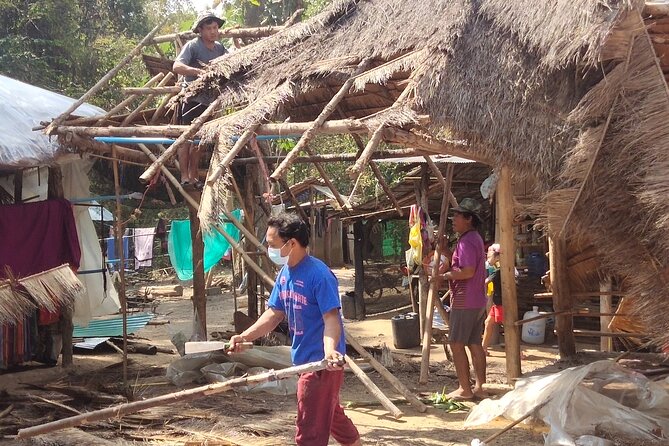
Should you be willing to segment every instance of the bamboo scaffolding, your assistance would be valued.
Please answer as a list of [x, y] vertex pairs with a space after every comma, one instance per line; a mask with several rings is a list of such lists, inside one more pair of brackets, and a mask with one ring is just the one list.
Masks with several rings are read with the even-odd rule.
[[[116, 249], [119, 260], [119, 271], [120, 281], [118, 294], [121, 306], [122, 322], [123, 352], [123, 384], [127, 384], [128, 365], [127, 344], [127, 304], [125, 290], [125, 261], [123, 245], [123, 228], [121, 204], [120, 194], [121, 195], [120, 177], [117, 163], [112, 163], [114, 179], [116, 209], [114, 225], [115, 224]], [[112, 145], [112, 157], [116, 158], [116, 151]]]
[[[81, 118], [71, 121], [67, 121], [66, 124], [71, 125], [77, 124], [79, 122], [88, 122], [92, 119], [97, 119], [96, 125], [97, 125], [113, 116], [113, 115], [126, 107], [139, 97], [139, 95], [130, 95], [107, 112], [103, 115], [85, 118]], [[163, 72], [158, 74], [152, 78], [146, 83], [145, 82], [144, 87], [151, 87], [161, 80], [164, 76]], [[57, 130], [60, 131], [60, 126]]]
[[347, 169], [347, 172], [352, 180], [356, 180], [361, 175], [371, 158], [371, 156], [378, 147], [382, 141], [385, 124], [380, 124], [373, 133], [364, 149], [363, 150], [355, 164]]
[[309, 218], [302, 207], [284, 177], [279, 180], [279, 183], [284, 190], [290, 199], [294, 204], [295, 208], [300, 215], [303, 221], [309, 221]]
[[453, 164], [449, 164], [447, 168], [447, 177], [445, 181], [444, 190], [441, 206], [440, 217], [437, 236], [437, 241], [433, 257], [433, 265], [431, 273], [431, 279], [428, 292], [425, 319], [424, 330], [422, 334], [422, 354], [420, 375], [419, 382], [423, 384], [427, 383], [429, 372], [429, 363], [431, 343], [432, 331], [433, 309], [438, 300], [439, 271], [441, 264], [441, 254], [443, 249], [442, 242], [446, 229], [446, 224], [450, 202], [449, 197], [451, 189], [454, 169]]
[[177, 153], [180, 147], [190, 143], [190, 139], [199, 131], [202, 126], [209, 118], [219, 106], [222, 100], [220, 96], [211, 104], [207, 108], [202, 115], [195, 119], [193, 123], [188, 129], [188, 130], [178, 137], [174, 144], [158, 157], [150, 167], [140, 176], [140, 180], [146, 183], [150, 180], [164, 163]]
[[162, 26], [163, 26], [167, 19], [164, 19], [149, 32], [138, 45], [104, 76], [90, 89], [82, 96], [70, 106], [67, 110], [57, 117], [49, 124], [45, 130], [45, 134], [52, 134], [56, 128], [62, 123], [80, 106], [96, 93], [103, 87], [126, 65], [136, 56], [141, 52], [142, 48], [147, 45]]
[[364, 72], [371, 63], [371, 59], [363, 59], [357, 66], [355, 71], [351, 77], [347, 79], [339, 90], [322, 110], [314, 122], [312, 122], [309, 128], [305, 131], [295, 147], [288, 153], [286, 157], [275, 170], [270, 177], [274, 182], [283, 176], [284, 172], [292, 163], [292, 162], [302, 150], [307, 151], [310, 155], [314, 155], [308, 149], [307, 145], [316, 134], [318, 129], [323, 125], [326, 120], [335, 110], [339, 103], [348, 93], [355, 80], [355, 76]]
[[190, 401], [212, 395], [222, 393], [235, 388], [267, 382], [279, 381], [299, 374], [323, 370], [328, 366], [328, 360], [322, 360], [280, 370], [273, 370], [256, 375], [230, 379], [224, 382], [207, 385], [133, 402], [121, 404], [106, 408], [23, 429], [19, 430], [17, 437], [22, 439], [29, 438], [39, 435], [96, 421], [119, 417], [153, 407], [173, 404], [177, 402]]

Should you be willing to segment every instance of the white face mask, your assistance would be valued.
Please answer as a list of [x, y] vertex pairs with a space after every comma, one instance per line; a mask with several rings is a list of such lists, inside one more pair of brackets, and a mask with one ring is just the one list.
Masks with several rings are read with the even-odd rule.
[[282, 266], [280, 265], [285, 265], [288, 261], [289, 254], [285, 256], [281, 256], [281, 250], [285, 247], [288, 242], [286, 242], [281, 248], [277, 248], [267, 247], [269, 259], [277, 265]]

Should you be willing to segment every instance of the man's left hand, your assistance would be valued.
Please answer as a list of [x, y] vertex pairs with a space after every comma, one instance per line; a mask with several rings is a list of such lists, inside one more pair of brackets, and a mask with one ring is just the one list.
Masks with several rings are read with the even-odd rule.
[[325, 358], [328, 362], [326, 370], [330, 371], [341, 370], [345, 362], [344, 356], [340, 353], [336, 351], [325, 353]]

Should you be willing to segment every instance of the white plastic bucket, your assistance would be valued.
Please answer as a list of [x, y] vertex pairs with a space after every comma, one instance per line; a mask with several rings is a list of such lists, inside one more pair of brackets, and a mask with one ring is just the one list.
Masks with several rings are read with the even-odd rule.
[[[526, 343], [535, 344], [543, 344], [545, 340], [546, 320], [542, 318], [529, 322], [523, 324], [522, 333], [522, 341]], [[529, 311], [525, 313], [523, 318], [524, 320], [540, 316], [537, 306], [534, 306], [532, 311]]]

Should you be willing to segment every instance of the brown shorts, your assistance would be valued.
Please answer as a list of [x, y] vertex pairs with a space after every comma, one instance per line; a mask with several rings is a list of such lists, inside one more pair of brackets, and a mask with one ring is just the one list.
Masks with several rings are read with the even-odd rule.
[[449, 339], [450, 343], [461, 343], [466, 345], [481, 344], [486, 316], [486, 308], [479, 309], [451, 309], [449, 321], [450, 326]]

